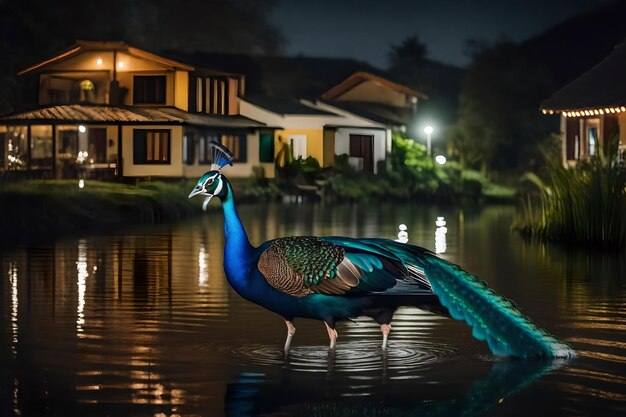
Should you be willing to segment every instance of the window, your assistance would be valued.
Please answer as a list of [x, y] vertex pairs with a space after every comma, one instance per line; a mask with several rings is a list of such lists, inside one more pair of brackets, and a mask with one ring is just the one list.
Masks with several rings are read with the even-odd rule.
[[184, 162], [188, 165], [193, 165], [195, 162], [195, 141], [193, 135], [188, 134], [188, 135], [183, 136], [183, 158]]
[[222, 134], [220, 137], [220, 143], [225, 146], [231, 151], [235, 162], [246, 162], [247, 158], [247, 139], [245, 134]]
[[133, 160], [134, 164], [170, 164], [170, 130], [151, 130], [135, 129], [133, 133]]
[[228, 78], [222, 77], [198, 77], [196, 83], [197, 92], [196, 99], [196, 107], [198, 112], [203, 112], [211, 114], [227, 115], [229, 106], [229, 82]]
[[133, 100], [135, 104], [165, 104], [166, 98], [166, 76], [134, 76], [133, 81]]
[[272, 163], [274, 160], [274, 141], [272, 133], [261, 133], [260, 136], [259, 161], [263, 163]]
[[598, 128], [596, 127], [590, 127], [588, 130], [588, 147], [589, 145], [588, 151], [590, 156], [596, 154], [597, 141], [598, 135]]
[[207, 135], [203, 135], [198, 138], [199, 143], [198, 148], [199, 146], [199, 163], [201, 164], [208, 165], [212, 163], [211, 154], [211, 149], [209, 144], [214, 141], [218, 141], [218, 135], [214, 134], [209, 134]]

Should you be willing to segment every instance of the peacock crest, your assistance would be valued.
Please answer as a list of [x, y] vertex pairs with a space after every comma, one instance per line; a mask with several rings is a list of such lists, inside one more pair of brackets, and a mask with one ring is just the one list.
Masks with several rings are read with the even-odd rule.
[[211, 170], [220, 171], [224, 166], [228, 165], [232, 166], [234, 158], [231, 151], [227, 147], [216, 141], [212, 141], [209, 145], [211, 152], [211, 159], [212, 163], [210, 168]]

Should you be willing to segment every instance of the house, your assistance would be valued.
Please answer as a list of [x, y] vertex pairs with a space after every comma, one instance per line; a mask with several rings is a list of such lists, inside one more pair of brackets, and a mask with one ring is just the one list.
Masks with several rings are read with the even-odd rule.
[[[278, 98], [265, 95], [246, 96], [246, 75], [233, 71], [217, 70], [194, 55], [157, 55], [122, 42], [100, 41], [77, 41], [72, 47], [47, 60], [34, 64], [19, 73], [37, 84], [39, 108], [32, 110], [0, 117], [0, 172], [26, 172], [31, 175], [53, 178], [100, 177], [199, 177], [211, 163], [209, 143], [217, 140], [233, 151], [236, 163], [228, 175], [235, 177], [248, 177], [262, 170], [265, 177], [275, 177], [274, 160], [283, 143], [288, 143], [295, 157], [314, 157], [322, 167], [333, 167], [336, 155], [347, 155], [349, 163], [358, 170], [376, 173], [391, 149], [391, 131], [404, 131], [414, 118], [419, 100], [427, 99], [425, 95], [370, 72], [357, 71], [322, 94], [321, 99]], [[338, 66], [343, 72], [352, 62], [342, 62]], [[288, 84], [295, 88], [301, 80], [293, 79]]]
[[148, 52], [122, 42], [77, 41], [73, 46], [53, 57], [23, 70], [19, 75], [33, 78], [38, 86], [38, 109], [0, 117], [0, 171], [32, 171], [39, 175], [54, 178], [85, 176], [150, 177], [197, 177], [207, 170], [210, 163], [208, 143], [216, 139], [233, 150], [237, 163], [230, 176], [250, 176], [255, 165], [265, 167], [269, 176], [273, 176], [273, 164], [260, 162], [259, 134], [264, 124], [239, 115], [239, 98], [245, 91], [245, 79], [243, 75], [197, 67]]
[[385, 161], [391, 134], [384, 124], [338, 110], [325, 107], [307, 100], [296, 100], [262, 96], [251, 96], [240, 99], [240, 111], [243, 116], [260, 121], [266, 125], [275, 128], [272, 137], [267, 134], [265, 142], [263, 133], [261, 137], [261, 143], [273, 143], [276, 154], [284, 144], [288, 144], [294, 158], [314, 157], [322, 167], [334, 166], [336, 155], [346, 154], [350, 165], [359, 171], [378, 173], [378, 164]]
[[618, 147], [619, 157], [623, 161], [626, 154], [626, 83], [623, 75], [626, 71], [626, 41], [615, 47], [612, 53], [594, 67], [555, 93], [541, 104], [541, 111], [545, 114], [559, 114], [561, 121], [562, 153], [563, 163], [567, 165], [575, 165], [577, 161], [598, 153], [599, 149], [612, 140], [618, 140]]

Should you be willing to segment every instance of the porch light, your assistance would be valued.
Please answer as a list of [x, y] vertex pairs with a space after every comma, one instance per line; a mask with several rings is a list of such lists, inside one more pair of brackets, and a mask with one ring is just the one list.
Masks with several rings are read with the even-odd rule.
[[86, 127], [83, 125], [79, 125], [78, 129], [80, 133], [85, 133], [86, 131]]
[[119, 61], [118, 64], [118, 68], [124, 68], [125, 64], [125, 62], [123, 61]]
[[438, 155], [435, 157], [435, 161], [440, 165], [445, 165], [447, 161], [446, 157], [443, 155]]
[[78, 186], [79, 186], [80, 189], [83, 189], [85, 185], [85, 183], [84, 179], [80, 179], [79, 182]]
[[97, 60], [97, 65], [100, 65], [98, 66], [102, 65], [103, 61], [101, 57], [98, 57]]

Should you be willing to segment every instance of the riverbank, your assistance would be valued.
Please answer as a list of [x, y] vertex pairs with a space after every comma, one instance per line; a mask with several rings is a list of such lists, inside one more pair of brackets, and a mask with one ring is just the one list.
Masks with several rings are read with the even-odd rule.
[[[78, 180], [30, 180], [0, 183], [0, 228], [2, 235], [0, 243], [12, 245], [19, 242], [53, 239], [60, 236], [82, 234], [151, 224], [172, 223], [201, 214], [201, 199], [188, 199], [189, 192], [195, 185], [195, 178], [172, 181], [148, 180], [132, 184], [91, 180], [85, 180], [82, 189]], [[256, 179], [235, 179], [231, 181], [239, 203], [277, 200], [287, 195], [285, 190], [281, 191], [274, 182]], [[372, 192], [368, 195], [377, 199], [401, 198], [393, 195], [383, 195], [379, 192]], [[346, 184], [363, 192], [363, 181], [357, 181], [358, 184]], [[348, 199], [360, 202], [360, 198]], [[330, 196], [329, 201], [338, 200]], [[320, 197], [312, 192], [314, 198]]]
[[26, 240], [69, 234], [77, 234], [99, 229], [119, 228], [128, 225], [172, 222], [188, 217], [199, 210], [198, 202], [187, 199], [188, 192], [193, 186], [189, 181], [170, 183], [156, 181], [144, 182], [135, 185], [98, 181], [85, 181], [80, 189], [78, 180], [31, 180], [3, 184], [0, 188], [0, 227], [3, 232], [3, 241]]

